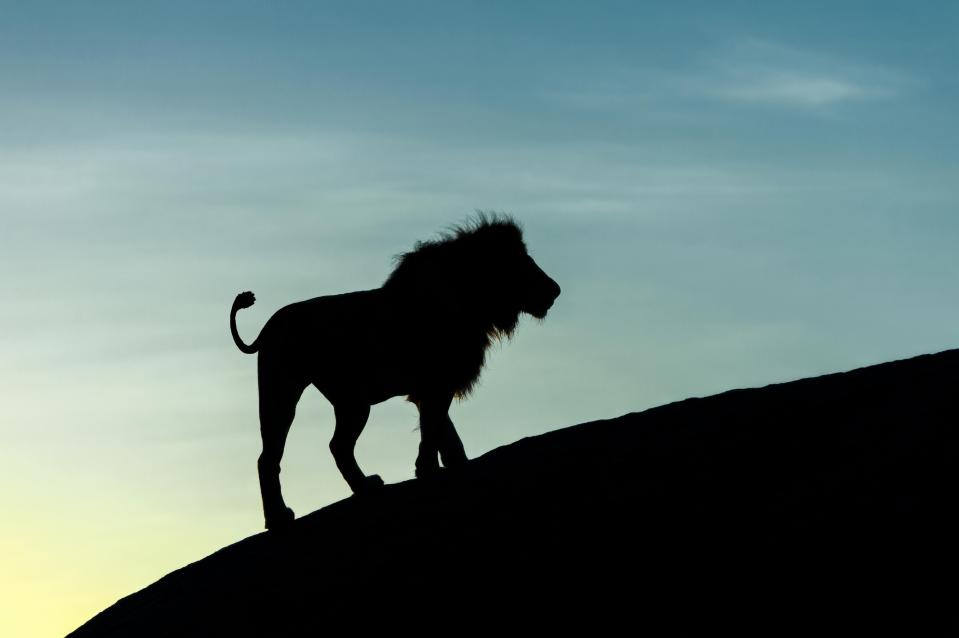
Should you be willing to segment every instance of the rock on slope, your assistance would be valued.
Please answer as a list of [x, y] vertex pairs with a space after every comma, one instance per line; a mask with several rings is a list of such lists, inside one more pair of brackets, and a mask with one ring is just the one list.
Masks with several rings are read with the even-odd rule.
[[313, 635], [350, 625], [449, 633], [478, 623], [517, 628], [628, 627], [631, 632], [681, 633], [693, 629], [733, 628], [780, 634], [790, 630], [859, 631], [894, 627], [946, 631], [954, 621], [955, 552], [959, 438], [959, 349], [805, 380], [684, 401], [614, 419], [578, 425], [503, 446], [436, 480], [393, 484], [369, 497], [346, 499], [299, 519], [290, 531], [250, 537], [171, 574], [116, 603], [71, 634], [77, 638], [115, 636]]

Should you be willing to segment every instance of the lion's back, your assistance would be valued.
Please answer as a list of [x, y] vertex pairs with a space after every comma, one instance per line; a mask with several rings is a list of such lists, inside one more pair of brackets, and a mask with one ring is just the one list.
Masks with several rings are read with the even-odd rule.
[[366, 290], [318, 297], [290, 304], [278, 310], [268, 321], [261, 332], [261, 351], [269, 349], [289, 348], [310, 351], [317, 347], [328, 348], [332, 345], [365, 341], [376, 328], [377, 318], [381, 316], [381, 301], [376, 290]]

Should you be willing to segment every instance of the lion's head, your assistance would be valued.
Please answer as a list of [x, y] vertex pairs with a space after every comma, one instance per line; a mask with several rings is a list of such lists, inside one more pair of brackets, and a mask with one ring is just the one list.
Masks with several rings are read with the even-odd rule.
[[398, 290], [421, 299], [424, 305], [456, 316], [461, 320], [484, 330], [490, 338], [509, 337], [516, 327], [519, 315], [523, 312], [542, 320], [560, 293], [560, 286], [540, 268], [528, 253], [520, 226], [510, 216], [480, 213], [476, 217], [433, 240], [417, 243], [413, 250], [398, 256], [396, 267], [384, 284], [384, 288]]

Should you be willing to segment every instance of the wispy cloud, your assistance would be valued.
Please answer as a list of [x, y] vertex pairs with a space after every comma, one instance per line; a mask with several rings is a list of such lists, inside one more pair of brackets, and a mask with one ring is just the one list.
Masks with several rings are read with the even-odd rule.
[[901, 97], [915, 82], [898, 71], [873, 64], [851, 61], [836, 55], [788, 46], [766, 40], [742, 39], [726, 45], [707, 47], [682, 66], [669, 69], [641, 66], [633, 66], [605, 69], [586, 79], [578, 77], [575, 83], [563, 81], [546, 95], [548, 99], [565, 107], [580, 111], [625, 112], [691, 100], [809, 110]]
[[714, 94], [718, 97], [736, 101], [775, 103], [789, 105], [815, 107], [868, 98], [886, 96], [887, 92], [871, 90], [867, 87], [845, 79], [826, 75], [802, 74], [791, 72], [768, 72], [739, 83], [735, 83], [722, 87], [718, 87]]
[[903, 77], [893, 71], [872, 65], [856, 64], [841, 59], [762, 40], [747, 40], [737, 44], [721, 54], [702, 71], [686, 80], [685, 85], [691, 92], [729, 102], [763, 104], [802, 108], [818, 108], [853, 102], [897, 97], [903, 91], [905, 83]]

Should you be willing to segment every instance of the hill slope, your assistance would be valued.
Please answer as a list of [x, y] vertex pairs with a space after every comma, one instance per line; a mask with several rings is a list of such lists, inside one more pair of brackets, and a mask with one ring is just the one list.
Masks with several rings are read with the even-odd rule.
[[448, 627], [436, 616], [439, 606], [459, 613], [454, 627], [477, 622], [533, 622], [542, 627], [587, 622], [592, 626], [628, 622], [632, 628], [676, 631], [730, 624], [777, 633], [795, 628], [888, 628], [892, 623], [941, 630], [954, 621], [953, 602], [939, 577], [954, 583], [959, 440], [959, 349], [832, 375], [684, 401], [611, 420], [588, 423], [517, 441], [474, 460], [461, 472], [433, 481], [412, 481], [388, 486], [369, 498], [349, 498], [299, 519], [289, 532], [253, 536], [171, 574], [115, 604], [70, 635], [80, 638], [118, 636], [305, 635], [329, 631], [331, 623], [388, 624], [432, 632]]

